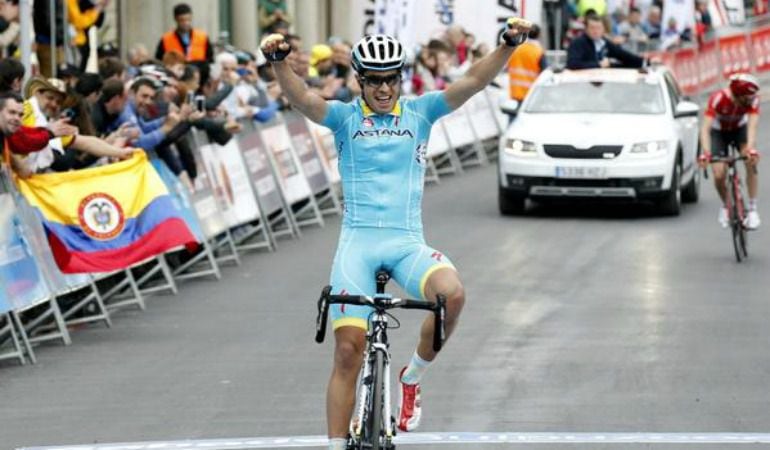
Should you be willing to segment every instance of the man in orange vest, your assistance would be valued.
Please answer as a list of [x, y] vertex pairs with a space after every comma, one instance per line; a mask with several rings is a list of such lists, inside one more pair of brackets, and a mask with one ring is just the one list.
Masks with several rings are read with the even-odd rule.
[[162, 61], [164, 53], [174, 50], [184, 55], [187, 62], [213, 62], [213, 50], [211, 44], [205, 31], [196, 28], [192, 28], [192, 9], [188, 4], [180, 3], [174, 7], [173, 12], [177, 27], [169, 31], [163, 35], [157, 47], [155, 58]]
[[541, 45], [537, 40], [541, 31], [537, 25], [533, 25], [529, 32], [529, 39], [524, 43], [518, 46], [511, 56], [508, 62], [509, 86], [509, 92], [510, 98], [517, 100], [520, 104], [525, 97], [531, 86], [542, 70], [546, 69], [547, 63], [545, 57], [545, 53]]

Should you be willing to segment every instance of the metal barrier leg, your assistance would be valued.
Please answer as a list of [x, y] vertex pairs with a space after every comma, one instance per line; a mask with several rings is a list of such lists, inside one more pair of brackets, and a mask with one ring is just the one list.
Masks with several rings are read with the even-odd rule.
[[9, 314], [9, 315], [13, 321], [12, 327], [14, 324], [18, 332], [25, 349], [27, 356], [34, 365], [37, 362], [35, 353], [30, 342], [27, 334], [16, 312], [12, 311]]

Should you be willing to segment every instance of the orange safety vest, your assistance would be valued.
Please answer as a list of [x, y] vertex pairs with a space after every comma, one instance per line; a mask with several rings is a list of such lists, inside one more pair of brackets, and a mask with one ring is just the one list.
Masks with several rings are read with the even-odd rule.
[[179, 35], [176, 34], [176, 30], [172, 30], [164, 34], [162, 38], [164, 52], [176, 51], [185, 56], [187, 62], [206, 62], [206, 52], [208, 41], [208, 37], [204, 31], [194, 28], [191, 32], [191, 41], [185, 54]]
[[509, 93], [511, 98], [519, 101], [523, 100], [535, 80], [541, 71], [540, 62], [544, 52], [538, 42], [528, 41], [516, 48], [508, 62], [509, 86]]

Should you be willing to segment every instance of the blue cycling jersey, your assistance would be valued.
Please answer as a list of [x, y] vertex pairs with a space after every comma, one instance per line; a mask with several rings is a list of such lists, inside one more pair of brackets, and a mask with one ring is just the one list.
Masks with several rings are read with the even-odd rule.
[[400, 99], [390, 114], [375, 114], [360, 97], [347, 104], [337, 101], [328, 102], [327, 114], [322, 124], [333, 131], [339, 155], [338, 163], [343, 187], [344, 209], [343, 225], [350, 227], [370, 227], [399, 229], [422, 232], [421, 206], [428, 139], [434, 122], [451, 111], [443, 92], [432, 92], [416, 98]]

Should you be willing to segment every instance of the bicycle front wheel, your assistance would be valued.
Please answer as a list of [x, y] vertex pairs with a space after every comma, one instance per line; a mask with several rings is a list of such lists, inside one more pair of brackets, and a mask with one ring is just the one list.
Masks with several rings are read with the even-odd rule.
[[384, 376], [384, 355], [380, 352], [376, 350], [371, 379], [371, 385], [369, 407], [369, 413], [367, 418], [366, 429], [367, 433], [365, 439], [370, 445], [372, 450], [378, 450], [385, 449], [382, 437], [383, 423]]
[[729, 210], [730, 216], [730, 225], [732, 237], [732, 241], [736, 259], [740, 263], [744, 256], [742, 241], [742, 233], [744, 233], [741, 214], [739, 203], [741, 201], [740, 197], [739, 186], [737, 186], [737, 180], [731, 179], [728, 183], [729, 190], [728, 194], [731, 202]]

